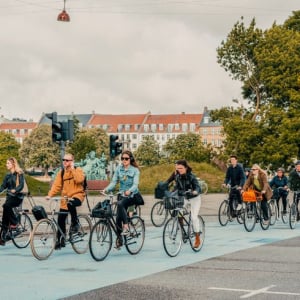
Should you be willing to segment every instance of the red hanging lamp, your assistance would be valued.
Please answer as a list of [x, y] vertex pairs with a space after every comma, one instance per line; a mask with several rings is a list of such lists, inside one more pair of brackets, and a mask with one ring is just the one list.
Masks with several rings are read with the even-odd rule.
[[66, 0], [64, 0], [64, 7], [61, 13], [58, 15], [57, 20], [57, 21], [68, 22], [70, 21], [70, 17], [68, 13], [66, 11], [65, 6]]

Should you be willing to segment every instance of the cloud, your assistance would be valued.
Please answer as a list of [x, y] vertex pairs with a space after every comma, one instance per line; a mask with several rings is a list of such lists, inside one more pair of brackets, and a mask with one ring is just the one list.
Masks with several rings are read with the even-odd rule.
[[37, 121], [43, 112], [56, 111], [60, 114], [77, 113], [141, 113], [149, 111], [156, 113], [202, 112], [204, 107], [215, 108], [225, 105], [231, 105], [232, 98], [240, 98], [240, 83], [232, 81], [216, 61], [216, 49], [242, 15], [248, 20], [256, 17], [258, 26], [270, 27], [275, 20], [284, 21], [298, 5], [292, 0], [283, 1], [273, 0], [271, 9], [269, 1], [217, 1], [156, 1], [112, 0], [108, 2], [92, 0], [80, 1], [67, 1], [67, 10], [72, 18], [70, 23], [57, 22], [56, 17], [62, 8], [60, 3], [43, 0], [19, 1], [8, 1], [0, 0], [0, 5], [7, 13], [0, 13], [0, 24], [4, 30], [0, 32], [1, 52], [0, 90], [1, 106], [0, 113], [8, 117], [32, 118]]

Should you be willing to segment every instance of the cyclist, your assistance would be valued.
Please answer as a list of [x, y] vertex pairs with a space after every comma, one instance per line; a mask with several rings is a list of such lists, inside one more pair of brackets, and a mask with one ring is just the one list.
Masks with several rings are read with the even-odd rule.
[[261, 206], [263, 214], [263, 219], [264, 223], [267, 223], [269, 218], [268, 211], [268, 206], [267, 201], [271, 199], [272, 195], [272, 190], [268, 182], [267, 174], [262, 170], [258, 164], [254, 164], [251, 169], [251, 172], [248, 178], [245, 183], [241, 192], [250, 188], [257, 191], [261, 193], [263, 198], [261, 202]]
[[6, 174], [0, 187], [0, 192], [7, 190], [6, 196], [6, 200], [3, 206], [2, 227], [0, 235], [0, 245], [3, 246], [5, 245], [5, 236], [9, 226], [14, 230], [17, 226], [18, 220], [12, 208], [20, 206], [23, 200], [24, 196], [21, 192], [24, 186], [24, 177], [23, 172], [19, 165], [17, 161], [14, 157], [9, 157], [6, 162], [6, 167], [9, 172]]
[[[198, 216], [200, 210], [201, 204], [201, 199], [200, 195], [201, 191], [201, 188], [198, 181], [196, 176], [192, 172], [192, 168], [188, 164], [187, 160], [181, 159], [183, 160], [178, 160], [175, 164], [176, 170], [171, 175], [167, 181], [168, 185], [169, 184], [174, 181], [175, 183], [174, 191], [178, 191], [178, 196], [186, 196], [190, 202], [191, 206], [191, 216], [195, 233], [195, 239], [194, 248], [198, 248], [201, 242], [200, 239], [200, 226]], [[179, 219], [179, 223], [183, 221]]]
[[235, 209], [239, 210], [241, 207], [242, 202], [241, 195], [241, 191], [246, 179], [244, 170], [243, 170], [242, 166], [238, 163], [238, 159], [236, 155], [231, 155], [230, 157], [230, 161], [231, 165], [227, 169], [223, 185], [223, 187], [225, 187], [229, 185], [231, 188], [234, 187], [239, 187], [236, 189], [232, 189], [230, 190], [229, 199], [229, 205], [232, 217], [236, 217], [235, 212], [234, 214], [233, 200], [236, 198], [238, 201], [238, 207]]
[[[289, 175], [288, 182], [289, 188], [293, 191], [300, 191], [300, 160], [298, 160], [295, 165], [295, 169], [292, 170]], [[300, 214], [298, 208], [298, 206], [299, 198], [295, 201], [297, 201], [297, 221], [299, 221], [300, 219]]]
[[[64, 154], [63, 163], [63, 169], [59, 171], [47, 196], [46, 199], [47, 200], [59, 193], [61, 194], [62, 198], [60, 204], [60, 212], [70, 212], [71, 218], [71, 231], [76, 233], [79, 229], [79, 226], [77, 216], [77, 212], [76, 207], [81, 206], [84, 199], [85, 195], [84, 187], [85, 175], [82, 169], [74, 166], [74, 157], [71, 153]], [[67, 214], [58, 214], [58, 224], [64, 234], [66, 233], [66, 224]], [[57, 235], [57, 239], [55, 247], [56, 250], [61, 249], [61, 247], [65, 247], [65, 241], [66, 240], [62, 239], [60, 231], [58, 229]], [[67, 200], [63, 197], [72, 198], [72, 200]]]
[[279, 202], [280, 198], [282, 198], [283, 210], [282, 214], [286, 214], [287, 205], [288, 187], [288, 180], [287, 176], [284, 175], [285, 170], [282, 168], [277, 168], [277, 173], [272, 179], [269, 183], [272, 189], [273, 188], [274, 188], [273, 193], [274, 198], [275, 198], [277, 203], [277, 207], [279, 207]]
[[[128, 207], [132, 206], [137, 204], [137, 199], [140, 195], [138, 188], [139, 180], [140, 173], [138, 165], [131, 151], [126, 150], [121, 153], [121, 164], [117, 167], [115, 171], [111, 182], [104, 190], [105, 193], [111, 192], [114, 189], [118, 182], [121, 184], [119, 188], [120, 194], [117, 205], [117, 214], [116, 219], [118, 234], [116, 241], [116, 248], [118, 249], [123, 245], [123, 241], [120, 235], [128, 235], [129, 233], [128, 221], [127, 212]], [[123, 193], [125, 197], [120, 197]]]

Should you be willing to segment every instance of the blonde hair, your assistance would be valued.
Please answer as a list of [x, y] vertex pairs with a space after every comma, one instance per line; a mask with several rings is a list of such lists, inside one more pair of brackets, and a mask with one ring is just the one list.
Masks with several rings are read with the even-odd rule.
[[17, 158], [11, 157], [7, 159], [9, 160], [7, 161], [10, 161], [13, 165], [14, 169], [16, 173], [21, 174], [23, 173], [23, 171], [20, 167], [17, 160], [15, 159]]
[[252, 167], [252, 169], [258, 169], [260, 173], [261, 172], [264, 173], [266, 175], [267, 175], [266, 171], [265, 171], [257, 164], [253, 164]]

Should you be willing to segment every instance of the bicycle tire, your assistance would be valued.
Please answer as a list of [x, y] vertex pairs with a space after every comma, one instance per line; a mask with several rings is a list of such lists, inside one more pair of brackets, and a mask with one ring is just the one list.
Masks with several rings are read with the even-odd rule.
[[270, 225], [273, 226], [276, 222], [279, 217], [278, 216], [278, 209], [276, 199], [270, 199], [272, 200], [268, 203], [270, 208]]
[[16, 233], [13, 237], [12, 240], [13, 244], [18, 248], [26, 248], [30, 243], [31, 234], [33, 227], [32, 222], [30, 218], [26, 213], [23, 213], [19, 215], [20, 219], [19, 224], [17, 228]]
[[297, 221], [297, 207], [295, 202], [293, 202], [290, 207], [289, 218], [289, 224], [291, 229], [295, 229]]
[[78, 223], [80, 226], [78, 232], [74, 233], [73, 234], [69, 233], [70, 237], [70, 241], [73, 249], [77, 254], [84, 254], [88, 250], [91, 230], [92, 224], [91, 226], [91, 221], [89, 217], [85, 215], [78, 215]]
[[52, 253], [54, 249], [56, 241], [56, 228], [54, 224], [51, 220], [47, 219], [41, 219], [41, 220], [37, 222], [32, 231], [32, 237], [30, 241], [31, 249], [33, 256], [39, 260], [46, 260]]
[[91, 231], [89, 242], [89, 250], [91, 255], [94, 260], [99, 261], [103, 261], [108, 255], [112, 247], [112, 232], [111, 227], [107, 221], [102, 219], [101, 219], [95, 223]]
[[255, 203], [249, 203], [251, 202], [247, 203], [246, 204], [244, 215], [244, 228], [247, 230], [245, 231], [251, 232], [255, 228], [256, 222], [256, 210]]
[[151, 221], [152, 223], [155, 227], [159, 227], [163, 226], [166, 221], [168, 215], [168, 211], [165, 209], [164, 202], [165, 201], [161, 200], [153, 204], [150, 214]]
[[239, 224], [243, 224], [244, 222], [244, 217], [245, 217], [244, 213], [245, 209], [244, 211], [244, 205], [237, 213], [237, 221]]
[[190, 220], [189, 225], [188, 232], [190, 245], [193, 251], [198, 252], [202, 249], [204, 243], [205, 237], [205, 223], [202, 217], [203, 216], [198, 215], [199, 222], [200, 226], [200, 246], [196, 248], [194, 247], [195, 239], [195, 233], [193, 227], [192, 220]]
[[284, 214], [283, 211], [283, 207], [282, 202], [280, 202], [279, 209], [281, 215], [281, 219], [284, 224], [287, 224], [289, 220], [289, 214], [290, 208], [289, 210], [289, 205], [287, 202], [287, 210]]
[[218, 219], [221, 226], [226, 226], [229, 220], [229, 213], [230, 215], [229, 208], [229, 204], [228, 200], [223, 200], [220, 205], [218, 213]]
[[267, 202], [268, 215], [269, 217], [267, 221], [264, 220], [263, 215], [263, 211], [261, 205], [260, 203], [260, 206], [259, 210], [260, 224], [262, 229], [265, 230], [269, 229], [269, 228], [271, 224], [271, 209], [269, 203]]
[[173, 257], [177, 256], [180, 251], [181, 250], [183, 241], [182, 236], [182, 231], [179, 224], [178, 219], [177, 217], [173, 218], [169, 218], [166, 222], [164, 226], [163, 233], [163, 245], [164, 249], [168, 256]]
[[144, 221], [138, 216], [133, 216], [129, 221], [128, 223], [129, 229], [130, 234], [128, 236], [124, 236], [125, 244], [125, 246], [128, 252], [133, 255], [138, 254], [141, 250], [144, 244], [145, 236], [145, 228]]

